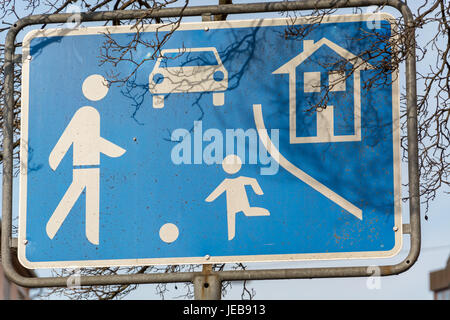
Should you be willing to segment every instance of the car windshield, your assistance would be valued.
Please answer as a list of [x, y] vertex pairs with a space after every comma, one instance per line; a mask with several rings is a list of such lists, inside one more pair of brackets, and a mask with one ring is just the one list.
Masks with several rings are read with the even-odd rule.
[[213, 51], [187, 51], [185, 52], [170, 52], [164, 53], [160, 66], [165, 68], [172, 67], [184, 67], [201, 66], [205, 66], [218, 65], [218, 62], [215, 56]]

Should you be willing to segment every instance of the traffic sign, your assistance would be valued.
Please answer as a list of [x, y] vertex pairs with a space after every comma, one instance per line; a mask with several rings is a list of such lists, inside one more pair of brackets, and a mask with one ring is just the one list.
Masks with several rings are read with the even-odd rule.
[[[148, 25], [139, 31], [140, 42], [115, 65], [103, 62], [101, 56], [129, 43], [136, 34], [132, 27], [98, 27], [31, 31], [24, 40], [19, 227], [19, 260], [29, 268], [236, 262], [387, 257], [395, 255], [401, 249], [402, 229], [400, 204], [399, 105], [397, 75], [382, 74], [379, 66], [392, 58], [391, 48], [379, 39], [391, 38], [391, 17], [380, 13], [373, 24], [374, 15], [328, 16], [316, 26], [309, 19], [274, 19], [181, 24], [166, 41], [158, 54], [153, 58], [154, 49], [148, 45], [170, 32], [170, 26]], [[112, 72], [126, 81], [108, 85]], [[365, 51], [375, 45], [380, 53], [372, 57]], [[285, 33], [287, 28], [298, 28], [299, 35]]]

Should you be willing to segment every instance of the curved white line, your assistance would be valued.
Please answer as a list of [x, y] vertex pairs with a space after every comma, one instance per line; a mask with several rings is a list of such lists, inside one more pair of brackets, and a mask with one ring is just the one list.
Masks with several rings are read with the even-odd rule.
[[272, 157], [276, 161], [284, 168], [293, 175], [307, 184], [314, 189], [322, 194], [359, 219], [362, 220], [362, 210], [340, 196], [330, 189], [307, 174], [294, 165], [281, 155], [279, 151], [271, 141], [264, 124], [264, 121], [262, 115], [262, 108], [260, 104], [254, 104], [253, 106], [254, 118], [259, 137], [265, 147]]

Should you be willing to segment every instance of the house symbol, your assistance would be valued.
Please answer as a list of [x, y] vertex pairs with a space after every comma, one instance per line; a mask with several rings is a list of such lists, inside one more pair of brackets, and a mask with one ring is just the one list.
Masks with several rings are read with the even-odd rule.
[[[322, 38], [318, 41], [310, 40], [303, 40], [303, 51], [273, 72], [273, 74], [289, 74], [289, 135], [291, 144], [332, 142], [361, 141], [361, 94], [360, 71], [373, 69], [372, 65], [326, 38]], [[324, 108], [314, 108], [318, 101], [325, 101]]]

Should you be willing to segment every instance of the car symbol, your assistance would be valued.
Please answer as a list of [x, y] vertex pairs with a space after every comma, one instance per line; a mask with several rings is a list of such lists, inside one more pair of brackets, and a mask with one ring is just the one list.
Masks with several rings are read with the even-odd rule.
[[215, 47], [206, 47], [204, 48], [196, 48], [166, 49], [161, 51], [161, 55], [157, 60], [152, 72], [149, 74], [149, 89], [153, 97], [153, 108], [163, 108], [165, 95], [173, 93], [213, 92], [213, 104], [221, 107], [224, 103], [224, 92], [228, 87], [228, 73], [223, 65], [217, 50]]

